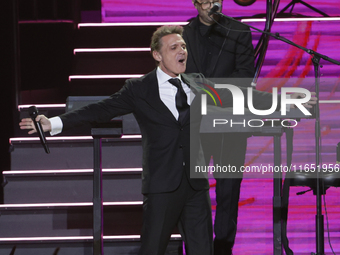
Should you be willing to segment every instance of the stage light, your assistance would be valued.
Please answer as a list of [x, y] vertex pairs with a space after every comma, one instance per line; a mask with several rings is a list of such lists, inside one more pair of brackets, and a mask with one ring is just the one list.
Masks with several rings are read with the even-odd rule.
[[242, 6], [249, 6], [253, 4], [256, 0], [234, 0], [235, 3]]

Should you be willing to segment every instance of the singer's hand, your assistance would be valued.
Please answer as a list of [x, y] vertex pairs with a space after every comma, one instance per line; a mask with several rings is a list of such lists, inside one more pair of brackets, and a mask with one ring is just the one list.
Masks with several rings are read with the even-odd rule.
[[[31, 130], [27, 133], [29, 134], [32, 134], [37, 132], [33, 122], [31, 118], [24, 118], [24, 120], [23, 118], [19, 124], [21, 130], [22, 129], [27, 129]], [[40, 121], [42, 127], [44, 132], [52, 131], [51, 130], [51, 124], [49, 120], [46, 116], [42, 115], [38, 115], [36, 118], [37, 123], [38, 122]]]
[[[311, 108], [316, 104], [318, 99], [315, 97], [316, 93], [315, 92], [311, 92], [311, 98], [307, 103], [301, 104], [307, 108]], [[291, 93], [291, 98], [295, 99], [298, 98], [304, 98], [306, 95], [303, 93], [293, 93], [292, 95]], [[296, 106], [292, 104], [291, 107], [292, 108], [293, 108]]]

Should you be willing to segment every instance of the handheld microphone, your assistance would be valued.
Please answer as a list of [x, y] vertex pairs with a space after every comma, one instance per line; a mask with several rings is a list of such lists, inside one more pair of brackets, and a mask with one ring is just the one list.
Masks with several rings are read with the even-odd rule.
[[44, 148], [46, 153], [48, 154], [50, 153], [46, 140], [43, 129], [40, 122], [38, 122], [35, 120], [38, 115], [38, 109], [35, 107], [37, 106], [32, 106], [28, 108], [29, 114], [31, 118], [32, 119], [38, 134], [42, 145], [43, 145]]
[[209, 10], [208, 16], [211, 16], [212, 14], [217, 12], [221, 10], [222, 7], [220, 3], [219, 2], [215, 2], [213, 5], [213, 6], [210, 11]]

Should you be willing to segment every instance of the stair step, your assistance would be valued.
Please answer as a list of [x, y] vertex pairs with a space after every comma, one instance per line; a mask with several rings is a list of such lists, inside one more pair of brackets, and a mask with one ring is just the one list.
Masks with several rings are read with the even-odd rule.
[[[2, 210], [0, 220], [1, 226], [0, 233], [0, 237], [35, 236], [70, 236], [82, 234], [85, 235], [92, 235], [93, 219], [93, 208], [90, 206], [74, 207], [68, 206], [61, 208], [53, 209], [56, 207], [27, 208], [24, 210]], [[104, 235], [123, 235], [140, 234], [142, 223], [142, 216], [143, 208], [142, 204], [134, 205], [105, 206], [103, 210], [104, 230]]]
[[106, 24], [101, 23], [97, 24], [90, 25], [86, 24], [79, 24], [76, 37], [75, 48], [92, 48], [125, 47], [150, 47], [150, 39], [154, 31], [159, 27], [158, 23], [152, 23], [149, 25], [143, 25], [143, 23], [140, 25], [135, 25], [127, 23], [122, 25], [118, 24]]
[[[47, 203], [23, 203], [22, 204], [16, 203], [8, 204], [10, 203], [0, 204], [0, 210], [2, 214], [10, 214], [13, 212], [25, 211], [27, 212], [33, 210], [37, 211], [41, 210], [42, 211], [67, 210], [76, 209], [74, 210], [85, 209], [87, 210], [93, 208], [93, 202], [77, 202], [71, 203], [67, 202], [61, 203], [55, 203], [51, 202]], [[126, 201], [122, 202], [103, 202], [103, 206], [106, 208], [116, 208], [116, 210], [120, 210], [122, 208], [133, 208], [138, 207], [143, 205], [143, 201]]]
[[73, 74], [94, 74], [98, 75], [103, 74], [144, 74], [149, 72], [155, 68], [155, 62], [150, 53], [150, 51], [134, 51], [128, 52], [122, 51], [124, 52], [82, 52], [75, 55]]
[[[5, 177], [13, 179], [18, 178], [24, 177], [25, 178], [34, 177], [32, 178], [39, 177], [43, 177], [58, 176], [62, 177], [69, 176], [92, 176], [93, 174], [93, 169], [59, 169], [57, 170], [16, 170], [4, 171], [2, 172]], [[115, 169], [102, 169], [103, 176], [108, 175], [118, 176], [121, 175], [128, 175], [139, 174], [142, 172], [142, 168], [119, 168]]]
[[[59, 236], [53, 237], [45, 236], [27, 237], [5, 238], [0, 238], [0, 254], [11, 254], [11, 251], [15, 250], [15, 255], [50, 255], [54, 254], [67, 255], [76, 255], [93, 254], [93, 237], [90, 235], [83, 236], [76, 235], [72, 236]], [[137, 255], [139, 254], [140, 242], [140, 235], [103, 235], [104, 249], [104, 254]], [[172, 234], [165, 255], [179, 255], [183, 254], [183, 246], [180, 234]]]
[[[123, 86], [126, 80], [135, 76], [130, 75], [122, 76], [113, 76], [108, 75], [103, 77], [93, 76], [73, 76], [69, 77], [70, 83], [68, 89], [69, 93], [67, 94], [74, 96], [107, 96], [111, 95], [120, 90]], [[138, 77], [142, 76], [142, 74], [139, 74]]]
[[[37, 244], [45, 242], [52, 243], [58, 243], [62, 242], [62, 243], [66, 242], [70, 243], [87, 242], [92, 242], [93, 238], [92, 236], [60, 236], [56, 237], [50, 236], [52, 237], [44, 236], [39, 236], [35, 237], [18, 237], [0, 238], [0, 243], [3, 244], [14, 244], [20, 242], [20, 243], [27, 242]], [[133, 242], [136, 241], [140, 241], [140, 235], [104, 235], [103, 237], [104, 243], [116, 242], [123, 241], [129, 241]], [[172, 234], [170, 240], [173, 241], [177, 240], [181, 240], [181, 238], [180, 234]]]
[[[39, 205], [45, 203], [76, 203], [80, 201], [91, 201], [93, 198], [93, 170], [89, 169], [83, 169], [79, 170], [60, 170], [56, 171], [48, 170], [41, 170], [35, 171], [29, 170], [13, 171], [4, 171], [4, 201], [6, 204], [39, 203]], [[103, 197], [104, 201], [114, 201], [118, 203], [137, 201], [142, 201], [141, 186], [141, 176], [142, 172], [141, 168], [135, 168], [131, 169], [103, 169]], [[15, 204], [12, 208], [16, 208]]]
[[[70, 204], [58, 205], [54, 205], [50, 204], [22, 205], [5, 205], [1, 206], [1, 213], [0, 222], [1, 226], [0, 233], [0, 239], [1, 249], [4, 249], [4, 245], [16, 245], [19, 247], [24, 244], [58, 244], [61, 248], [71, 243], [79, 244], [92, 243], [92, 203], [77, 203], [71, 206]], [[104, 227], [103, 225], [105, 247], [111, 246], [108, 243], [114, 243], [114, 245], [119, 247], [123, 242], [128, 246], [132, 246], [134, 242], [140, 246], [140, 232], [142, 225], [142, 201], [136, 201], [127, 203], [104, 203]], [[181, 248], [181, 238], [177, 229], [174, 229], [170, 244], [175, 243]]]
[[[57, 136], [46, 138], [51, 151], [50, 155], [45, 153], [37, 136], [34, 141], [32, 138], [15, 138], [11, 139], [11, 170], [38, 170], [61, 169], [86, 169], [93, 168], [93, 138], [90, 136]], [[130, 168], [141, 167], [142, 161], [142, 152], [141, 135], [137, 136], [125, 136], [128, 138], [116, 138], [102, 139], [102, 168]]]

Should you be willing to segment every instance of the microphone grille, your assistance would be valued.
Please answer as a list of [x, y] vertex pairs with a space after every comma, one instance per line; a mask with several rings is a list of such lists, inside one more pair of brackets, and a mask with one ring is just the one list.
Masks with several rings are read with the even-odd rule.
[[221, 6], [222, 8], [221, 3], [217, 2], [216, 2], [212, 5], [219, 7], [218, 8], [218, 10], [221, 10]]
[[35, 118], [38, 114], [39, 113], [37, 108], [35, 107], [37, 106], [30, 106], [28, 109], [28, 110], [30, 117], [34, 117]]

